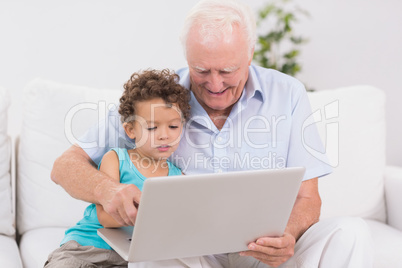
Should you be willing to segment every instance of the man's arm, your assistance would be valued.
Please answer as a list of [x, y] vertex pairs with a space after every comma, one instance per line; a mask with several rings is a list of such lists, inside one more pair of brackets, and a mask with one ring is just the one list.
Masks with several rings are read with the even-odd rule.
[[62, 186], [72, 197], [89, 202], [102, 205], [105, 211], [109, 214], [121, 225], [134, 225], [137, 210], [134, 204], [139, 204], [141, 192], [135, 185], [129, 184], [121, 184], [115, 181], [109, 176], [97, 170], [93, 162], [83, 149], [77, 145], [73, 145], [58, 158], [56, 159], [51, 173], [51, 177], [54, 182]]
[[287, 226], [284, 235], [278, 238], [272, 237], [264, 237], [260, 238], [254, 243], [250, 243], [249, 246], [250, 251], [242, 252], [241, 256], [251, 256], [271, 266], [276, 267], [285, 262], [294, 255], [294, 248], [296, 242], [308, 228], [319, 220], [321, 205], [321, 199], [318, 190], [318, 178], [314, 178], [303, 182], [300, 189], [294, 206]]
[[289, 220], [286, 231], [294, 236], [296, 241], [301, 237], [308, 228], [319, 221], [320, 214], [321, 210], [321, 200], [318, 189], [318, 178], [314, 178], [303, 182], [298, 194], [296, 201]]

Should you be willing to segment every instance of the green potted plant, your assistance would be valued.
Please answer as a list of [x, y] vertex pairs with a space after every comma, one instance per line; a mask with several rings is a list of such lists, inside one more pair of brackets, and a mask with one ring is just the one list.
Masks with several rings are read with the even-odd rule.
[[254, 61], [259, 65], [263, 67], [275, 69], [284, 73], [294, 76], [301, 71], [301, 64], [297, 61], [300, 53], [300, 49], [301, 45], [307, 42], [307, 39], [294, 33], [294, 24], [299, 20], [299, 16], [310, 16], [307, 12], [291, 4], [291, 0], [271, 0], [258, 10], [257, 22], [258, 32], [257, 41], [254, 56]]

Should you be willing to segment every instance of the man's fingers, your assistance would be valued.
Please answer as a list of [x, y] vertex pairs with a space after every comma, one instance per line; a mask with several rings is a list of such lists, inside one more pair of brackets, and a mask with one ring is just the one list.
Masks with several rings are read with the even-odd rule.
[[269, 237], [262, 237], [257, 240], [256, 243], [258, 245], [266, 247], [270, 247], [279, 249], [286, 248], [290, 246], [291, 242], [289, 239], [283, 239], [283, 237], [279, 238]]
[[277, 248], [261, 246], [254, 243], [249, 243], [251, 244], [247, 247], [253, 252], [258, 252], [262, 254], [272, 256], [274, 257], [289, 256], [293, 255], [293, 249], [291, 248]]
[[124, 213], [123, 219], [124, 219], [127, 225], [130, 225], [134, 227], [137, 214], [137, 208], [132, 200], [127, 200], [124, 204], [124, 210], [121, 212]]
[[106, 210], [106, 212], [114, 218], [119, 224], [123, 226], [127, 226], [126, 222], [125, 221], [121, 216], [119, 212], [117, 210], [112, 212], [107, 212]]
[[141, 195], [141, 193], [138, 188], [133, 185], [126, 185], [119, 193], [119, 198], [118, 198], [121, 205], [119, 206], [119, 210], [120, 216], [123, 220], [125, 224], [125, 225], [129, 225], [133, 226], [135, 223], [136, 218], [137, 214], [137, 209]]
[[113, 191], [114, 193], [112, 196], [110, 201], [107, 206], [104, 206], [105, 211], [115, 219], [120, 225], [127, 226], [134, 225], [137, 214], [137, 210], [138, 206], [141, 196], [141, 192], [136, 186], [128, 184], [120, 184], [118, 188]]

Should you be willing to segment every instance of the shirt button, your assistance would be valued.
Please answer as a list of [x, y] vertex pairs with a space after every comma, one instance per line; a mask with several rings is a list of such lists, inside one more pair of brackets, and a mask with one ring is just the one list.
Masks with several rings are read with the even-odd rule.
[[220, 142], [222, 141], [222, 137], [218, 137], [217, 139], [219, 143]]

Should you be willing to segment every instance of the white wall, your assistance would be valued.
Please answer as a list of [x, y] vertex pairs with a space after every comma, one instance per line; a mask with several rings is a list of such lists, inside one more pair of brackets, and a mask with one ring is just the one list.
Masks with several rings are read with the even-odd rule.
[[400, 14], [402, 7], [402, 2], [397, 0], [323, 0], [319, 1], [313, 0], [299, 0], [310, 12], [312, 16], [311, 20], [306, 20], [300, 28], [305, 36], [309, 36], [311, 41], [303, 50], [302, 58], [304, 69], [299, 78], [318, 90], [358, 84], [370, 84], [382, 89], [386, 92], [387, 98], [386, 114], [387, 118], [387, 156], [389, 164], [402, 166], [402, 106], [399, 102], [402, 98], [402, 87], [400, 83], [400, 79], [402, 72], [402, 54], [400, 50], [402, 42], [402, 18]]
[[[0, 85], [10, 89], [13, 103], [10, 109], [9, 132], [13, 135], [19, 132], [23, 105], [21, 98], [24, 85], [35, 77], [40, 77], [65, 83], [84, 85], [105, 88], [120, 88], [132, 72], [150, 67], [177, 69], [185, 65], [178, 37], [185, 14], [198, 0], [159, 0], [147, 1], [121, 0], [117, 1], [95, 0], [80, 1], [76, 0], [64, 1], [38, 0], [0, 0]], [[388, 130], [388, 163], [402, 166], [402, 127], [398, 116], [402, 114], [402, 105], [398, 104], [402, 96], [397, 76], [402, 70], [402, 54], [398, 49], [402, 41], [402, 18], [398, 12], [402, 9], [402, 2], [395, 0], [320, 0], [295, 0], [311, 13], [311, 19], [303, 19], [297, 28], [302, 35], [309, 38], [310, 42], [303, 48], [301, 58], [304, 69], [298, 78], [317, 90], [360, 84], [370, 84], [385, 90], [388, 98], [387, 110]], [[244, 1], [251, 5], [254, 9], [262, 5], [265, 0]]]

